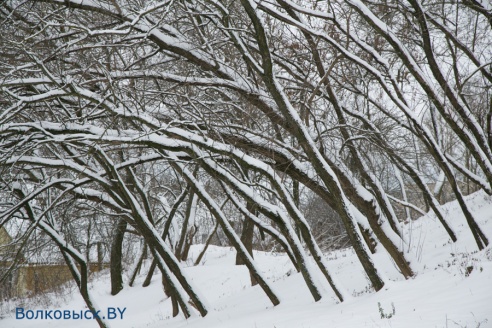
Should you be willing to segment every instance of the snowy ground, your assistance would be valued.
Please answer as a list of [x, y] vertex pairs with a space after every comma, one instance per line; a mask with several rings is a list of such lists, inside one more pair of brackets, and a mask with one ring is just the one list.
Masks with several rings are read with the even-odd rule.
[[[382, 251], [373, 258], [387, 280], [384, 290], [375, 293], [368, 288], [368, 282], [354, 253], [350, 249], [326, 254], [333, 273], [352, 297], [341, 304], [337, 303], [328, 285], [324, 284], [324, 297], [320, 302], [314, 302], [300, 274], [295, 272], [286, 255], [256, 252], [255, 259], [281, 298], [281, 304], [274, 308], [259, 287], [250, 287], [248, 272], [244, 266], [234, 266], [235, 252], [229, 248], [210, 247], [200, 266], [186, 268], [186, 272], [208, 303], [209, 314], [204, 318], [197, 315], [187, 320], [180, 316], [172, 319], [170, 301], [164, 296], [159, 277], [155, 275], [151, 285], [146, 288], [140, 287], [145, 276], [140, 276], [133, 288], [127, 287], [117, 296], [110, 296], [108, 273], [101, 274], [92, 282], [91, 291], [100, 308], [114, 307], [127, 308], [123, 318], [110, 321], [112, 327], [222, 328], [254, 328], [377, 327], [482, 327], [492, 327], [492, 246], [479, 253], [457, 203], [449, 203], [443, 207], [451, 226], [458, 234], [458, 242], [454, 244], [448, 241], [445, 232], [433, 215], [428, 215], [403, 227], [408, 242], [406, 247], [412, 267], [417, 273], [415, 278], [408, 280], [402, 279], [387, 256]], [[20, 304], [26, 309], [57, 309], [84, 310], [86, 305], [72, 287], [72, 291], [63, 297], [57, 296], [43, 302], [34, 303], [30, 301], [3, 303], [0, 307], [4, 317], [0, 322], [1, 328], [28, 327], [98, 327], [94, 320], [15, 320], [15, 313], [7, 311]], [[492, 242], [492, 198], [477, 192], [467, 198], [473, 213], [484, 231]], [[203, 246], [197, 245], [192, 249], [193, 257], [197, 256]], [[320, 273], [317, 279], [323, 284], [323, 279]]]

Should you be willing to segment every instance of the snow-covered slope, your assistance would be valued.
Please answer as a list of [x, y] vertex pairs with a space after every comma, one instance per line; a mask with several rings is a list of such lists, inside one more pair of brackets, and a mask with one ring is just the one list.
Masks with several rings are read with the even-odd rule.
[[[127, 287], [117, 296], [110, 296], [108, 273], [100, 274], [91, 284], [91, 292], [100, 308], [117, 307], [126, 309], [123, 318], [109, 321], [113, 327], [220, 328], [250, 328], [269, 327], [273, 328], [356, 327], [492, 327], [492, 246], [479, 252], [458, 206], [454, 201], [443, 206], [447, 219], [458, 236], [458, 243], [450, 242], [444, 230], [434, 216], [430, 214], [403, 226], [407, 243], [405, 247], [413, 269], [417, 272], [416, 277], [405, 281], [382, 250], [373, 258], [386, 279], [385, 288], [377, 293], [373, 292], [353, 251], [349, 249], [327, 254], [333, 273], [352, 297], [339, 305], [328, 285], [324, 284], [324, 297], [320, 302], [314, 302], [300, 274], [294, 271], [287, 257], [281, 254], [255, 252], [255, 259], [281, 298], [281, 305], [273, 307], [259, 287], [251, 287], [249, 275], [245, 266], [234, 266], [235, 253], [231, 248], [210, 247], [200, 266], [186, 268], [187, 273], [207, 301], [210, 312], [204, 319], [196, 315], [186, 321], [182, 316], [171, 318], [171, 301], [164, 296], [159, 276], [155, 275], [152, 284], [147, 288], [140, 287], [145, 275], [139, 277], [134, 287]], [[15, 320], [15, 312], [9, 312], [0, 322], [0, 327], [97, 327], [95, 320]], [[466, 198], [478, 222], [490, 239], [492, 239], [492, 198], [479, 192]], [[24, 309], [65, 309], [78, 311], [86, 309], [81, 298], [73, 288], [72, 293], [64, 299], [52, 299], [50, 304], [38, 305], [23, 301]], [[203, 246], [198, 244], [192, 248], [192, 258], [196, 257]], [[12, 302], [3, 306], [3, 311], [16, 305]], [[321, 272], [317, 278], [323, 284]]]

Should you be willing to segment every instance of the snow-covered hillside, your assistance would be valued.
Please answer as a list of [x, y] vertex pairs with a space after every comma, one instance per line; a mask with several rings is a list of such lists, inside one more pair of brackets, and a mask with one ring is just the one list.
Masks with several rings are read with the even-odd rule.
[[[458, 235], [458, 243], [451, 243], [442, 227], [432, 214], [403, 226], [406, 235], [408, 258], [412, 259], [411, 266], [417, 273], [415, 278], [406, 281], [398, 273], [388, 257], [382, 251], [373, 256], [378, 268], [383, 268], [386, 281], [384, 289], [376, 293], [368, 288], [369, 284], [353, 251], [348, 249], [327, 254], [333, 273], [352, 297], [341, 304], [337, 303], [333, 293], [320, 274], [318, 278], [325, 289], [323, 300], [314, 302], [300, 274], [295, 272], [288, 258], [282, 254], [255, 252], [255, 259], [281, 298], [281, 304], [274, 308], [259, 287], [251, 287], [249, 275], [245, 266], [234, 266], [235, 252], [230, 248], [210, 247], [200, 265], [187, 267], [186, 272], [208, 303], [210, 313], [204, 318], [196, 315], [186, 321], [182, 316], [171, 318], [171, 301], [165, 297], [159, 277], [155, 275], [151, 285], [145, 288], [141, 287], [144, 275], [139, 277], [134, 287], [126, 287], [121, 293], [114, 297], [109, 294], [109, 273], [99, 274], [91, 284], [91, 293], [101, 309], [112, 307], [126, 308], [122, 319], [110, 320], [112, 327], [223, 328], [252, 328], [377, 327], [492, 327], [492, 250], [491, 246], [479, 252], [457, 204], [453, 202], [442, 206], [448, 220]], [[0, 322], [1, 328], [28, 327], [97, 327], [95, 320], [16, 320], [14, 311], [4, 314]], [[52, 298], [49, 304], [34, 304], [28, 300], [11, 302], [2, 305], [2, 311], [19, 305], [28, 310], [45, 309], [50, 310], [63, 309], [79, 311], [85, 309], [85, 304], [74, 288], [65, 299]], [[479, 192], [466, 198], [479, 224], [488, 235], [492, 237], [492, 198]], [[192, 249], [192, 258], [196, 257], [204, 246], [195, 244]]]

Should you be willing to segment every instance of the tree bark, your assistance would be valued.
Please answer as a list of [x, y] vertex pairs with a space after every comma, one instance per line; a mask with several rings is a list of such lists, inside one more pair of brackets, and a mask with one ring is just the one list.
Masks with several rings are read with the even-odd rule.
[[[245, 217], [243, 221], [243, 225], [242, 232], [240, 238], [241, 241], [252, 258], [254, 258], [253, 251], [253, 247], [254, 229], [255, 225], [252, 221]], [[237, 252], [236, 259], [236, 265], [242, 265], [246, 264], [242, 256]], [[253, 204], [247, 203], [246, 207], [251, 213], [255, 212]], [[254, 287], [258, 283], [254, 277], [254, 276], [250, 274], [251, 279], [251, 283]]]
[[111, 295], [116, 295], [123, 289], [122, 260], [122, 249], [124, 237], [127, 226], [127, 222], [123, 219], [118, 219], [115, 226], [115, 233], [111, 247], [110, 268], [111, 291]]

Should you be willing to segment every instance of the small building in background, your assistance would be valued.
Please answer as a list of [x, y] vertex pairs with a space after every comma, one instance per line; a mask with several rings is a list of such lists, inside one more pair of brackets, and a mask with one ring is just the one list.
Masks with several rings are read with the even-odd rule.
[[[3, 226], [0, 230], [0, 300], [19, 297], [20, 298], [32, 296], [43, 292], [55, 290], [68, 281], [72, 280], [72, 275], [68, 267], [61, 256], [55, 252], [41, 257], [31, 256], [25, 256], [21, 250], [19, 253], [20, 243], [14, 240]], [[109, 267], [109, 263], [102, 263], [102, 257], [98, 256], [99, 262], [92, 262], [88, 264], [89, 272], [93, 273]]]

